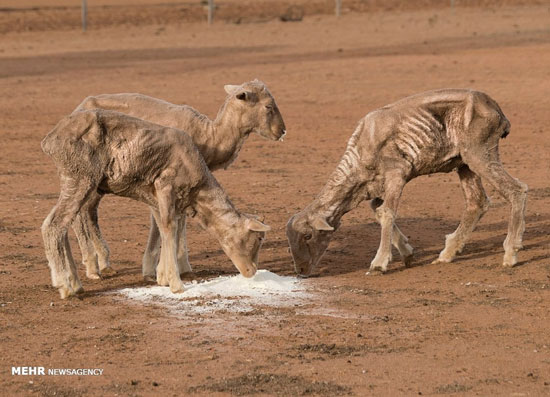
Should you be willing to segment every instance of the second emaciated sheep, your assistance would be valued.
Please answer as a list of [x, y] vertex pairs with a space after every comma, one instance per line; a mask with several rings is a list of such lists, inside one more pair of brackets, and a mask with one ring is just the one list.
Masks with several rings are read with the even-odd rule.
[[[238, 85], [228, 85], [224, 87], [228, 95], [216, 118], [211, 120], [190, 106], [173, 104], [162, 100], [139, 94], [103, 94], [86, 98], [75, 111], [97, 108], [116, 111], [161, 125], [185, 131], [192, 139], [211, 171], [228, 167], [236, 158], [247, 137], [253, 132], [271, 140], [282, 140], [286, 132], [284, 121], [273, 97], [263, 82], [255, 80]], [[78, 214], [73, 226], [78, 239], [88, 278], [97, 279], [102, 272], [107, 273], [111, 271], [108, 246], [101, 237], [97, 220], [97, 209], [102, 196], [98, 194], [94, 196]], [[143, 259], [143, 275], [147, 278], [154, 278], [160, 250], [160, 235], [155, 219], [151, 215], [151, 226], [148, 243]], [[186, 218], [182, 214], [178, 231], [179, 236], [178, 267], [181, 274], [192, 270], [188, 260], [185, 229]]]

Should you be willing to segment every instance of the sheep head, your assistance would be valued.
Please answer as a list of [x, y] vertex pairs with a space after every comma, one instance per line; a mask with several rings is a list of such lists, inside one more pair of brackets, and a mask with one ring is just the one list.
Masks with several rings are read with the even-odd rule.
[[243, 276], [248, 278], [253, 277], [257, 270], [259, 251], [267, 231], [271, 230], [270, 226], [263, 223], [254, 216], [244, 215], [240, 215], [236, 223], [232, 224], [231, 232], [224, 235], [220, 242], [224, 251]]
[[275, 100], [263, 82], [256, 80], [238, 85], [226, 85], [224, 88], [228, 95], [227, 104], [230, 111], [237, 117], [242, 128], [247, 132], [253, 132], [257, 133], [263, 137], [272, 140], [282, 140], [287, 131], [281, 114]]
[[287, 236], [297, 275], [305, 277], [309, 276], [312, 270], [318, 263], [325, 252], [331, 239], [335, 229], [327, 223], [326, 219], [319, 215], [310, 215], [305, 212], [300, 212], [289, 219], [286, 229]]

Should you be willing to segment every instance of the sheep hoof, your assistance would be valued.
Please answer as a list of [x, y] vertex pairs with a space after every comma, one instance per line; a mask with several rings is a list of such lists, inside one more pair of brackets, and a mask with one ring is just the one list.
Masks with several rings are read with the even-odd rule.
[[371, 266], [366, 274], [367, 275], [373, 275], [371, 276], [379, 275], [383, 274], [387, 272], [387, 268], [375, 267]]
[[503, 267], [511, 268], [515, 266], [517, 264], [517, 260], [515, 256], [513, 258], [509, 258], [504, 260], [503, 263]]
[[149, 283], [156, 283], [156, 276], [152, 275], [144, 275], [143, 277], [144, 281], [148, 282]]
[[65, 286], [59, 288], [59, 291], [61, 299], [66, 299], [72, 296], [74, 296], [83, 292], [84, 290], [81, 285], [75, 289], [69, 288]]
[[182, 293], [184, 292], [184, 287], [182, 282], [180, 281], [177, 283], [173, 283], [170, 287], [171, 292], [175, 294]]
[[451, 263], [452, 259], [450, 259], [438, 257], [438, 258], [432, 261], [431, 264], [434, 265], [438, 265]]
[[189, 274], [193, 272], [192, 267], [188, 261], [180, 262], [178, 262], [178, 270], [180, 275]]
[[117, 271], [113, 268], [110, 266], [107, 267], [101, 270], [101, 275], [113, 275], [117, 273]]
[[371, 272], [375, 271], [379, 271], [381, 273], [385, 273], [387, 270], [388, 265], [391, 259], [390, 257], [382, 258], [384, 259], [379, 259], [379, 257], [375, 257], [375, 258], [371, 263], [369, 270]]
[[70, 288], [62, 287], [58, 289], [60, 294], [61, 299], [65, 299], [69, 297], [71, 294]]
[[412, 265], [413, 259], [413, 255], [412, 253], [403, 257], [403, 262], [405, 266], [406, 267], [410, 267]]
[[510, 267], [508, 268], [514, 267], [517, 263], [517, 255], [518, 249], [513, 249], [515, 250], [510, 250], [510, 252], [505, 252], [503, 263], [504, 268], [505, 267]]
[[91, 273], [93, 274], [88, 274], [86, 275], [88, 279], [95, 280], [101, 279], [100, 275], [96, 273]]

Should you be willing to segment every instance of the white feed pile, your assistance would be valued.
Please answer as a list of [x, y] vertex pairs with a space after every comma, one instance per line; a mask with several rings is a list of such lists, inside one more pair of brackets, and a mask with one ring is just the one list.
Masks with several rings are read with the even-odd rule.
[[222, 310], [240, 312], [253, 310], [255, 306], [272, 306], [276, 307], [293, 306], [300, 303], [304, 303], [304, 299], [308, 296], [300, 280], [294, 277], [280, 276], [266, 270], [259, 270], [253, 278], [246, 278], [241, 275], [233, 276], [225, 276], [203, 282], [193, 281], [184, 285], [184, 292], [179, 294], [173, 294], [168, 287], [157, 286], [136, 288], [128, 288], [118, 291], [123, 295], [133, 300], [158, 303], [177, 310], [190, 311], [197, 313], [211, 312]]

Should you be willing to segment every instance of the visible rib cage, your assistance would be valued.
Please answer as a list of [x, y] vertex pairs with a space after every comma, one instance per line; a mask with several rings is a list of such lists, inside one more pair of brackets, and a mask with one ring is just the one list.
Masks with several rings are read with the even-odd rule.
[[[359, 150], [359, 141], [363, 128], [363, 122], [361, 122], [349, 140], [345, 151], [335, 171], [333, 172], [321, 194], [328, 192], [333, 192], [346, 191], [357, 185], [361, 172], [361, 160]], [[342, 206], [342, 202], [337, 199], [327, 197], [326, 200], [332, 202], [324, 211], [327, 217], [333, 214], [337, 207]], [[322, 201], [326, 201], [320, 197], [318, 198]]]
[[340, 185], [349, 179], [352, 174], [356, 171], [360, 165], [360, 157], [358, 149], [358, 141], [363, 129], [363, 122], [361, 122], [356, 129], [349, 140], [345, 151], [336, 169], [333, 173], [327, 184], [328, 186], [333, 187]]
[[398, 131], [395, 138], [395, 143], [403, 155], [410, 163], [414, 165], [420, 157], [422, 152], [430, 148], [438, 148], [443, 146], [443, 126], [431, 113], [424, 109], [420, 108], [411, 111], [411, 114], [406, 117], [396, 128]]

